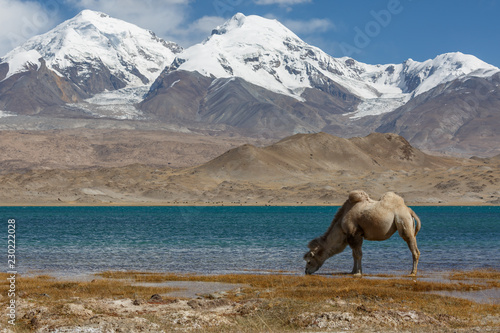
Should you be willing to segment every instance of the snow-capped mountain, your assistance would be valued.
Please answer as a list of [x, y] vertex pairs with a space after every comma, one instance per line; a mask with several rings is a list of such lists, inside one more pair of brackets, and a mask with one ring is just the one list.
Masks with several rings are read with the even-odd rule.
[[381, 105], [384, 112], [389, 112], [404, 104], [411, 98], [444, 83], [465, 76], [490, 76], [499, 69], [480, 60], [473, 56], [460, 53], [449, 53], [438, 56], [434, 59], [421, 62], [414, 61], [410, 59], [401, 64], [375, 65], [364, 64], [347, 57], [333, 58], [318, 48], [307, 44], [278, 21], [255, 16], [246, 16], [239, 13], [222, 25], [214, 29], [211, 36], [204, 41], [185, 50], [177, 56], [170, 70], [196, 71], [204, 75], [219, 78], [239, 77], [251, 83], [304, 102], [303, 91], [308, 88], [314, 88], [326, 91], [331, 84], [341, 86], [362, 100], [354, 117], [381, 113]]
[[491, 76], [500, 70], [496, 67], [482, 61], [474, 56], [465, 54], [459, 52], [440, 54], [435, 58], [420, 62], [409, 59], [401, 64], [379, 65], [369, 65], [358, 63], [358, 69], [360, 72], [360, 79], [371, 83], [378, 86], [388, 86], [397, 87], [400, 93], [411, 93], [413, 97], [428, 91], [441, 84], [452, 81], [456, 79], [468, 76], [479, 77]]
[[149, 120], [222, 133], [229, 131], [247, 135], [277, 138], [292, 134], [323, 131], [339, 136], [365, 135], [375, 130], [405, 133], [409, 141], [430, 149], [439, 144], [443, 151], [461, 142], [468, 142], [457, 148], [467, 151], [481, 144], [486, 152], [498, 149], [500, 120], [497, 115], [500, 104], [500, 70], [472, 56], [457, 52], [444, 54], [422, 62], [409, 59], [400, 64], [369, 65], [347, 57], [335, 58], [305, 42], [278, 21], [255, 16], [236, 15], [214, 30], [206, 40], [184, 50], [175, 43], [163, 41], [152, 32], [101, 13], [86, 10], [45, 34], [32, 38], [0, 59], [0, 113], [65, 117], [81, 117]]
[[99, 12], [84, 10], [73, 18], [62, 23], [49, 32], [32, 38], [3, 57], [0, 62], [9, 64], [8, 72], [0, 80], [4, 81], [17, 74], [42, 67], [41, 61], [45, 62], [46, 67], [61, 77], [65, 77], [85, 91], [92, 94], [107, 90], [151, 84], [165, 67], [171, 63], [177, 53], [182, 50], [177, 44], [165, 41], [149, 31]]
[[[498, 146], [500, 134], [490, 130], [476, 131], [478, 123], [488, 124], [488, 128], [497, 128], [500, 124], [495, 110], [500, 106], [499, 91], [497, 82], [500, 70], [472, 56], [457, 52], [444, 54], [422, 62], [409, 59], [400, 64], [368, 65], [347, 57], [334, 58], [319, 49], [306, 43], [278, 21], [238, 13], [224, 24], [214, 29], [211, 36], [204, 41], [181, 52], [156, 80], [140, 107], [143, 112], [168, 122], [185, 121], [236, 128], [246, 134], [277, 138], [294, 133], [325, 131], [340, 136], [365, 135], [375, 130], [408, 133], [410, 141], [428, 149], [439, 146], [440, 151], [452, 151], [466, 154], [471, 151], [493, 152], [492, 142]], [[476, 98], [478, 84], [487, 86], [488, 98]], [[468, 133], [456, 140], [459, 133]], [[467, 86], [474, 82], [473, 89]]]
[[255, 16], [245, 16], [239, 13], [222, 25], [214, 29], [211, 36], [202, 43], [192, 46], [178, 55], [170, 69], [175, 70], [196, 71], [206, 76], [212, 76], [219, 78], [240, 77], [251, 83], [281, 94], [290, 96], [303, 101], [301, 96], [305, 89], [322, 85], [329, 79], [348, 87], [359, 96], [377, 97], [371, 86], [357, 80], [358, 74], [345, 65], [344, 60], [333, 58], [318, 48], [308, 45], [282, 24], [277, 21]]

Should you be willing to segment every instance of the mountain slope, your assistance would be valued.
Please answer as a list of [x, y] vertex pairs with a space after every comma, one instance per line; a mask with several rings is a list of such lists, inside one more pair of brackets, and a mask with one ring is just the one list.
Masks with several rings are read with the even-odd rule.
[[196, 72], [175, 71], [169, 74], [162, 72], [150, 89], [145, 99], [140, 103], [140, 109], [150, 116], [153, 116], [162, 121], [176, 122], [193, 122], [197, 120], [197, 115], [201, 101], [206, 94], [206, 91], [210, 85], [213, 79], [205, 77]]
[[166, 70], [159, 77], [152, 86], [144, 101], [140, 103], [139, 107], [147, 116], [170, 122], [182, 122], [203, 127], [209, 124], [219, 126], [229, 126], [246, 135], [279, 138], [295, 133], [317, 132], [329, 124], [332, 116], [348, 112], [357, 100], [354, 96], [350, 96], [351, 100], [345, 100], [311, 89], [306, 92], [307, 96], [314, 97], [314, 102], [300, 102], [292, 97], [276, 93], [253, 84], [238, 77], [213, 79], [202, 75], [197, 72], [191, 72], [180, 70], [170, 71]]
[[396, 132], [408, 139], [413, 144], [425, 149], [446, 152], [461, 155], [470, 155], [475, 152], [484, 156], [490, 156], [499, 152], [500, 132], [500, 112], [500, 73], [487, 78], [475, 77], [460, 79], [441, 85], [419, 96], [392, 113], [385, 115], [381, 120], [381, 126], [376, 130], [383, 132]]
[[[61, 77], [54, 72], [47, 68], [45, 61], [42, 58], [37, 65], [32, 64], [27, 67], [27, 71], [21, 73], [17, 73], [0, 82], [0, 110], [5, 110], [14, 111], [18, 114], [31, 115], [37, 115], [46, 109], [50, 109], [52, 113], [62, 108], [68, 103], [72, 103], [80, 101], [85, 98], [90, 96], [66, 78]], [[84, 117], [83, 113], [78, 116]]]

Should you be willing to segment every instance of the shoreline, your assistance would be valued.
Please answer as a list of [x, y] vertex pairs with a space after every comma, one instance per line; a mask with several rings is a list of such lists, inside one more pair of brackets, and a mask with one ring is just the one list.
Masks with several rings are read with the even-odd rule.
[[[270, 203], [260, 202], [253, 204], [233, 203], [229, 202], [225, 203], [202, 203], [196, 202], [180, 203], [176, 204], [172, 203], [143, 203], [129, 202], [119, 203], [115, 202], [111, 203], [66, 203], [0, 203], [0, 207], [4, 208], [13, 207], [331, 207], [343, 206], [343, 202], [335, 203], [305, 203], [301, 204], [293, 203]], [[500, 204], [483, 203], [473, 202], [458, 202], [440, 203], [406, 202], [407, 206], [422, 207], [496, 207], [500, 207]]]
[[[281, 277], [286, 278], [307, 278], [307, 275], [300, 271], [249, 270], [221, 273], [185, 272], [145, 270], [103, 270], [92, 272], [74, 272], [69, 274], [60, 271], [46, 270], [40, 270], [15, 273], [20, 277], [27, 278], [49, 277], [59, 282], [65, 281], [80, 282], [89, 282], [98, 279], [106, 279], [106, 275], [111, 275], [116, 274], [122, 276], [149, 276], [175, 276], [179, 279], [170, 281], [197, 281], [197, 279], [203, 280], [220, 277], [239, 276]], [[486, 268], [460, 269], [452, 269], [435, 271], [425, 270], [419, 270], [417, 276], [409, 276], [406, 271], [394, 271], [387, 273], [365, 273], [360, 276], [356, 276], [348, 272], [322, 272], [313, 274], [312, 276], [333, 279], [342, 279], [349, 278], [375, 280], [408, 280], [424, 282], [441, 283], [451, 283], [458, 281], [452, 277], [458, 275], [470, 275], [480, 272], [489, 272], [498, 274], [500, 277], [500, 267], [496, 268], [490, 267]], [[469, 280], [464, 279], [459, 282], [466, 284], [477, 283], [474, 279]], [[496, 302], [500, 305], [500, 297]], [[493, 288], [499, 292], [500, 288]]]

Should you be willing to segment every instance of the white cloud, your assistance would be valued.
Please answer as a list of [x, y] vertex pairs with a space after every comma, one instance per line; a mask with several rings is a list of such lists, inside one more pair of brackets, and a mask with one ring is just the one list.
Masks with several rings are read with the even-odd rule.
[[333, 48], [331, 38], [323, 36], [323, 33], [337, 30], [337, 26], [332, 21], [328, 19], [313, 18], [308, 20], [301, 20], [281, 19], [270, 13], [264, 16], [269, 19], [276, 19], [310, 45], [318, 47], [328, 53], [335, 49], [337, 45]]
[[328, 19], [323, 19], [315, 18], [308, 20], [286, 20], [282, 22], [284, 25], [297, 34], [306, 34], [320, 33], [332, 30], [335, 30], [335, 24]]
[[47, 31], [59, 22], [60, 7], [57, 1], [46, 1], [43, 6], [39, 2], [14, 0], [0, 0], [0, 57], [3, 56], [14, 48], [20, 45], [31, 37]]
[[159, 36], [169, 41], [174, 41], [185, 47], [203, 41], [211, 32], [213, 28], [223, 23], [225, 19], [215, 16], [205, 16], [193, 22], [189, 22], [189, 15], [192, 11], [191, 4], [194, 0], [65, 0], [79, 9], [89, 9], [103, 12], [111, 16], [137, 25], [142, 28], [148, 29], [153, 31]]
[[327, 19], [314, 18], [307, 20], [280, 19], [275, 15], [271, 13], [264, 16], [269, 19], [276, 19], [284, 25], [293, 32], [299, 35], [310, 35], [314, 34], [328, 32], [326, 31], [336, 30], [336, 26], [331, 20]]
[[190, 0], [96, 0], [68, 0], [66, 1], [79, 9], [89, 9], [103, 12], [113, 17], [135, 24], [139, 26], [153, 31], [160, 36], [164, 37], [184, 23], [187, 18]]
[[211, 34], [212, 30], [218, 26], [223, 24], [227, 19], [221, 17], [215, 16], [205, 16], [191, 23], [186, 27], [182, 27], [170, 33], [171, 39], [186, 47], [201, 42], [205, 39]]
[[89, 9], [103, 12], [111, 16], [137, 25], [142, 28], [152, 30], [159, 36], [169, 41], [174, 41], [185, 47], [203, 41], [215, 27], [225, 22], [224, 18], [216, 16], [205, 16], [191, 22], [189, 16], [193, 10], [192, 5], [195, 0], [50, 0], [44, 1], [42, 6], [39, 2], [18, 0], [0, 0], [0, 57], [4, 55], [33, 36], [44, 33], [62, 21], [62, 17], [68, 6], [78, 10]]
[[283, 6], [299, 4], [304, 3], [310, 3], [313, 1], [311, 0], [254, 0], [255, 4], [260, 5], [269, 5], [278, 4]]

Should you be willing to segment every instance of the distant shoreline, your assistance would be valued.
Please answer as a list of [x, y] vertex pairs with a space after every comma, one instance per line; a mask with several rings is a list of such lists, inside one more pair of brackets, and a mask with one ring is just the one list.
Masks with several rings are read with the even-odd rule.
[[[262, 202], [253, 204], [227, 203], [205, 203], [190, 202], [177, 204], [167, 203], [59, 203], [14, 203], [0, 203], [0, 207], [271, 207], [327, 207], [331, 206], [333, 207], [340, 206], [344, 203], [305, 203], [301, 204], [293, 203], [264, 203]], [[406, 202], [407, 206], [444, 207], [471, 206], [500, 207], [500, 204], [469, 202], [432, 203], [418, 203]]]

